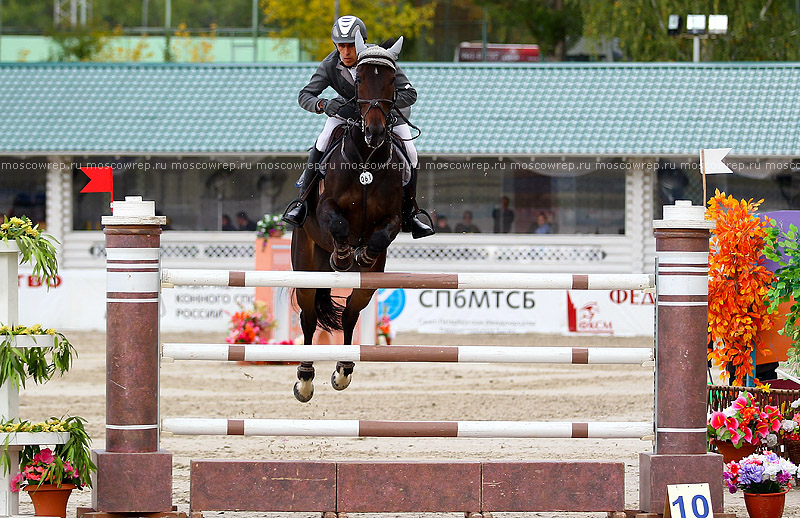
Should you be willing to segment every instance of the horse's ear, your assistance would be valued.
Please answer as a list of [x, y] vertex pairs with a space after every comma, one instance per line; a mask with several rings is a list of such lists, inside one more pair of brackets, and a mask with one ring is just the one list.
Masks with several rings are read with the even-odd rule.
[[356, 28], [355, 37], [355, 49], [357, 54], [359, 54], [366, 49], [366, 45], [362, 36], [359, 28]]
[[399, 56], [402, 49], [403, 40], [403, 36], [400, 36], [398, 40], [396, 41], [392, 47], [388, 49], [389, 52], [393, 54], [395, 61]]

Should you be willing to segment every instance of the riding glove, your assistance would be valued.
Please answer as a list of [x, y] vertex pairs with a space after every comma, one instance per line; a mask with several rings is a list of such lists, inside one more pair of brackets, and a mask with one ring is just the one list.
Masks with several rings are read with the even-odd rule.
[[325, 114], [329, 116], [329, 117], [333, 117], [337, 115], [339, 111], [346, 103], [343, 99], [339, 98], [336, 98], [328, 100], [322, 100], [322, 108]]

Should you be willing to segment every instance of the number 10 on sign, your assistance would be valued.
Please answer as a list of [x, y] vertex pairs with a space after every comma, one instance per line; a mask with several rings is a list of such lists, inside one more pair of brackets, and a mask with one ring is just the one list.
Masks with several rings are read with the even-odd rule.
[[713, 517], [711, 502], [709, 483], [702, 483], [700, 484], [680, 484], [667, 486], [667, 499], [665, 507], [664, 518], [709, 518]]

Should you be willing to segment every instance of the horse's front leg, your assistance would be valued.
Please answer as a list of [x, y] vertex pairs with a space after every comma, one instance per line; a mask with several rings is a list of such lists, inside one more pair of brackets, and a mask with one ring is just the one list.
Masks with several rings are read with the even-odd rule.
[[394, 216], [386, 218], [377, 225], [366, 246], [358, 248], [355, 252], [355, 261], [361, 268], [370, 270], [374, 268], [378, 259], [388, 248], [399, 232], [401, 227], [400, 217]]
[[[316, 328], [317, 322], [317, 317], [314, 309], [315, 289], [297, 289], [295, 293], [298, 304], [302, 309], [300, 313], [300, 319], [303, 332], [305, 345], [311, 345]], [[313, 363], [304, 361], [297, 367], [297, 376], [298, 380], [295, 384], [293, 389], [294, 395], [297, 400], [304, 403], [310, 401], [314, 393], [313, 381], [315, 373]]]
[[[343, 341], [346, 346], [352, 344], [353, 332], [359, 317], [360, 313], [369, 303], [375, 291], [374, 289], [354, 289], [351, 295], [348, 297], [346, 306], [342, 313]], [[352, 379], [352, 375], [355, 364], [351, 361], [338, 361], [334, 372], [331, 377], [331, 384], [334, 389], [339, 390], [343, 390], [348, 387]]]
[[348, 271], [352, 267], [354, 260], [353, 250], [348, 241], [349, 233], [349, 224], [332, 201], [329, 199], [322, 202], [318, 211], [318, 218], [323, 229], [327, 228], [333, 240], [333, 252], [330, 258], [330, 266], [336, 271]]

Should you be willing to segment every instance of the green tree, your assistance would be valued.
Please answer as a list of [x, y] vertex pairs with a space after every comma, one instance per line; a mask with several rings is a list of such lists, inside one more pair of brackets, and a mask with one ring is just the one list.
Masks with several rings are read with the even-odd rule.
[[[172, 0], [171, 26], [175, 29], [182, 21], [188, 28], [210, 27], [213, 23], [220, 27], [252, 27], [252, 0], [227, 0], [223, 2], [216, 0]], [[53, 25], [53, 0], [3, 0], [3, 18], [4, 26], [43, 33], [50, 30]], [[90, 24], [95, 26], [116, 27], [140, 27], [143, 22], [144, 0], [91, 0], [91, 19]], [[147, 27], [163, 27], [165, 22], [165, 0], [147, 0]]]
[[515, 43], [531, 42], [539, 45], [543, 58], [559, 61], [565, 60], [568, 45], [581, 37], [583, 15], [579, 0], [484, 0], [490, 16], [492, 31], [502, 42]]
[[728, 14], [729, 23], [728, 34], [701, 42], [702, 61], [720, 61], [797, 60], [800, 46], [800, 35], [798, 31], [798, 14], [795, 10], [795, 2], [767, 0], [664, 0], [660, 1], [618, 0], [611, 2], [598, 2], [591, 0], [582, 0], [584, 34], [591, 38], [619, 38], [620, 47], [628, 58], [634, 61], [688, 61], [692, 59], [692, 41], [688, 38], [668, 35], [666, 25], [669, 14], [679, 14], [685, 22], [686, 14]]
[[[329, 0], [261, 0], [261, 4], [265, 17], [265, 23], [280, 26], [279, 36], [300, 38], [302, 49], [312, 55], [314, 59], [321, 59], [334, 49], [330, 39], [331, 28], [334, 22], [334, 3]], [[384, 39], [398, 37], [413, 38], [419, 35], [422, 30], [431, 28], [436, 6], [436, 2], [430, 2], [423, 5], [414, 5], [410, 0], [401, 0], [397, 2], [354, 0], [340, 0], [340, 15], [352, 14], [361, 18], [367, 24], [369, 41], [378, 42]]]

